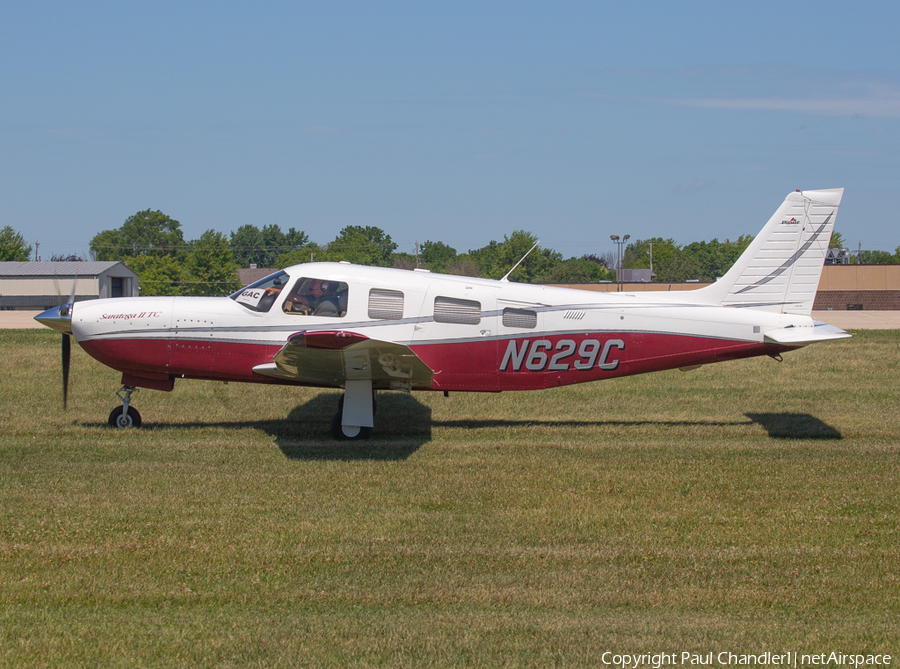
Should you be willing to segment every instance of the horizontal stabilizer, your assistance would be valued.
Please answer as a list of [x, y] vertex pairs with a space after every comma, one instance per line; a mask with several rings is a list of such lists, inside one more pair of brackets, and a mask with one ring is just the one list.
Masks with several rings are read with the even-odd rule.
[[791, 326], [766, 332], [765, 337], [766, 342], [794, 346], [802, 346], [823, 341], [847, 338], [853, 336], [843, 330], [827, 323], [816, 321], [812, 326]]

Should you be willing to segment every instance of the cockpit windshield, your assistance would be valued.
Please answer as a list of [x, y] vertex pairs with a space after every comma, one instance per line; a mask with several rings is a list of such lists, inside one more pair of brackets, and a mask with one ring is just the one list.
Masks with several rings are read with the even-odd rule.
[[248, 309], [259, 312], [268, 312], [290, 280], [289, 274], [282, 270], [258, 281], [231, 295], [230, 298]]
[[284, 271], [279, 271], [248, 286], [230, 296], [234, 300], [246, 308], [259, 312], [268, 312], [276, 302], [282, 304], [282, 309], [286, 314], [342, 317], [346, 315], [348, 287], [346, 283], [321, 278], [302, 277], [294, 281], [289, 293], [286, 289], [291, 286], [292, 278]]

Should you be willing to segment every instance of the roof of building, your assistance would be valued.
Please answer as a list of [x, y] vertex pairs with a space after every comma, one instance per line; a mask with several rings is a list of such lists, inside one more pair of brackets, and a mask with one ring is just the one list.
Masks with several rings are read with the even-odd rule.
[[98, 276], [106, 273], [113, 267], [120, 266], [120, 270], [131, 276], [137, 275], [125, 265], [118, 261], [62, 261], [60, 262], [0, 262], [0, 276], [13, 276], [30, 277], [47, 276], [51, 277]]
[[242, 268], [238, 270], [239, 280], [242, 286], [247, 286], [278, 271], [278, 268]]

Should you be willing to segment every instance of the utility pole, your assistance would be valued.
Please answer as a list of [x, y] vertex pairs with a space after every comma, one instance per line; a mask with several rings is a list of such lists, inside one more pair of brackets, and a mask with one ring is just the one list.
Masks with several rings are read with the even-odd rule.
[[416, 239], [415, 246], [415, 267], [419, 269], [419, 245], [417, 240]]
[[617, 264], [617, 269], [616, 273], [617, 279], [617, 292], [621, 292], [623, 290], [622, 281], [622, 272], [623, 250], [624, 243], [631, 237], [627, 233], [622, 239], [617, 235], [610, 235], [610, 239], [618, 245]]
[[35, 241], [35, 262], [36, 262], [40, 261], [39, 250], [39, 241]]

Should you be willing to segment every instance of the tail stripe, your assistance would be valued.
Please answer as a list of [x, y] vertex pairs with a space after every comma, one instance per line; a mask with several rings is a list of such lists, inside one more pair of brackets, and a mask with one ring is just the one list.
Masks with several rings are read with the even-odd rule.
[[830, 221], [835, 212], [833, 210], [823, 223], [802, 247], [797, 251], [786, 261], [782, 265], [767, 276], [759, 280], [755, 283], [738, 290], [737, 294], [744, 293], [769, 282], [783, 273], [793, 265], [810, 247], [820, 236]]

